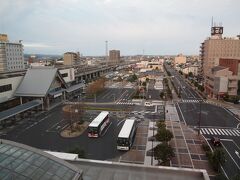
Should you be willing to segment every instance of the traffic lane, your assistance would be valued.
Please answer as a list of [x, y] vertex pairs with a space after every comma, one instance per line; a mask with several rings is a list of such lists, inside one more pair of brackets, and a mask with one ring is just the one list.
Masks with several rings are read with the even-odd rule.
[[223, 139], [221, 143], [222, 145], [229, 155], [235, 164], [238, 169], [239, 173], [240, 171], [240, 150], [239, 145], [238, 147], [236, 143], [233, 142], [235, 141], [225, 141]]
[[105, 90], [102, 93], [97, 96], [97, 102], [112, 102], [120, 97], [122, 94], [123, 89], [113, 88], [109, 88]]
[[[224, 109], [220, 107], [214, 105], [203, 103], [201, 105], [201, 120], [200, 125], [202, 126], [206, 126], [225, 127], [231, 127], [235, 128], [239, 122], [238, 121], [238, 120]], [[179, 103], [179, 108], [180, 112], [179, 116], [184, 115], [183, 119], [185, 120], [188, 125], [196, 126], [198, 125], [200, 108], [200, 103]]]
[[188, 98], [192, 96], [195, 98], [200, 98], [200, 97], [192, 88], [183, 78], [180, 74], [171, 68], [169, 66], [169, 69], [171, 69], [170, 73], [176, 78], [174, 78], [175, 80], [175, 85], [179, 86], [180, 87], [186, 86], [185, 87], [188, 91], [189, 89], [189, 94], [191, 95], [187, 95], [183, 97], [186, 98]]
[[[239, 171], [238, 167], [237, 167], [232, 158], [230, 154], [229, 154], [227, 149], [223, 147], [223, 148], [225, 155], [226, 160], [224, 164], [222, 166], [229, 179], [233, 178]], [[216, 148], [218, 147], [213, 146], [212, 142], [210, 141], [212, 140], [208, 140], [208, 142], [213, 150]], [[221, 141], [222, 144], [226, 142], [227, 141]]]

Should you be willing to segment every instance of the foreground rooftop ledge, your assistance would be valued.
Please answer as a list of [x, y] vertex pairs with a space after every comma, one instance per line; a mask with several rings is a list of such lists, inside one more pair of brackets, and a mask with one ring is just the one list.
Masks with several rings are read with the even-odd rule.
[[27, 145], [12, 141], [4, 139], [0, 139], [0, 145], [3, 144], [9, 145], [15, 147], [21, 148], [26, 150], [27, 151], [31, 151], [31, 152], [39, 154], [39, 155], [47, 158], [58, 163], [62, 166], [68, 167], [70, 169], [76, 173], [74, 178], [71, 180], [79, 180], [83, 178], [81, 178], [83, 173], [82, 169], [80, 169], [70, 163], [67, 162], [48, 153], [44, 152], [44, 151]]
[[[177, 167], [156, 166], [149, 166], [137, 164], [125, 163], [116, 162], [86, 159], [81, 159], [79, 158], [75, 160], [66, 160], [73, 165], [81, 167], [93, 167], [95, 172], [96, 168], [100, 168], [103, 171], [109, 172], [110, 169], [115, 169], [116, 173], [123, 173], [123, 171], [129, 171], [130, 174], [133, 170], [137, 170], [138, 173], [142, 173], [142, 175], [146, 177], [145, 175], [146, 173], [153, 174], [157, 175], [160, 179], [163, 178], [168, 178], [182, 180], [180, 179], [187, 180], [210, 180], [210, 179], [206, 170], [204, 169], [179, 168]], [[145, 179], [144, 177], [141, 178]], [[103, 170], [106, 169], [108, 170]], [[173, 177], [175, 176], [176, 178]], [[90, 179], [93, 180], [95, 179]]]

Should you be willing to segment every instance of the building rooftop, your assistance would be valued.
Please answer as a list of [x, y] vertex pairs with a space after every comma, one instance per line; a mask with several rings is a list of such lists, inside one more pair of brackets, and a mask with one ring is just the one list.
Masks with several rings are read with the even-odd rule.
[[53, 81], [56, 76], [57, 70], [57, 68], [47, 67], [36, 68], [28, 69], [21, 83], [17, 89], [15, 93], [16, 96], [24, 96], [41, 97], [45, 97]]
[[30, 180], [45, 180], [49, 179], [54, 180], [77, 180], [81, 179], [82, 174], [82, 170], [70, 164], [63, 160], [57, 158], [49, 154], [35, 148], [21, 144], [6, 140], [0, 140], [0, 179], [7, 179]]
[[[147, 166], [136, 164], [120, 163], [116, 162], [104, 161], [81, 159], [76, 159], [76, 154], [73, 153], [74, 157], [64, 153], [59, 154], [53, 153], [49, 154], [38, 149], [18, 143], [6, 140], [0, 139], [0, 179], [12, 179], [41, 180], [51, 179], [52, 180], [102, 180], [160, 180], [164, 179], [179, 180], [209, 180], [209, 176], [205, 170], [159, 166]], [[67, 161], [57, 158], [60, 156]]]
[[180, 168], [160, 166], [147, 166], [136, 164], [120, 163], [116, 162], [100, 161], [90, 160], [80, 159], [82, 160], [69, 161], [71, 164], [83, 170], [83, 179], [86, 180], [167, 180], [165, 179], [172, 180], [210, 180], [206, 170], [189, 169], [185, 168]]

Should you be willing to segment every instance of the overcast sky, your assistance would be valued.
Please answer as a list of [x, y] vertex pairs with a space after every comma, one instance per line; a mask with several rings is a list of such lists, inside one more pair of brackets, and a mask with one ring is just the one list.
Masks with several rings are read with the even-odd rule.
[[78, 51], [84, 55], [105, 55], [105, 41], [108, 40], [109, 44], [109, 49], [117, 49], [121, 50], [121, 55], [129, 55], [142, 54], [144, 49], [145, 54], [176, 54], [180, 53], [187, 54], [199, 54], [199, 47], [201, 42], [210, 35], [211, 18], [214, 17], [215, 22], [222, 22], [225, 36], [235, 36], [240, 33], [240, 0], [0, 0], [0, 33], [7, 33], [11, 41], [23, 40], [25, 53], [62, 54], [67, 51]]

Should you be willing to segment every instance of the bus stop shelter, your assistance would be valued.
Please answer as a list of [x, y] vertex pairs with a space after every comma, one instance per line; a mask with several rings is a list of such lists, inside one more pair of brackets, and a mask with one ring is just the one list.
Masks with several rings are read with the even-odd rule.
[[0, 112], [0, 123], [1, 123], [5, 120], [12, 117], [16, 116], [16, 115], [24, 112], [38, 106], [42, 104], [42, 101], [40, 100], [33, 100], [28, 102], [17, 106], [4, 111]]

